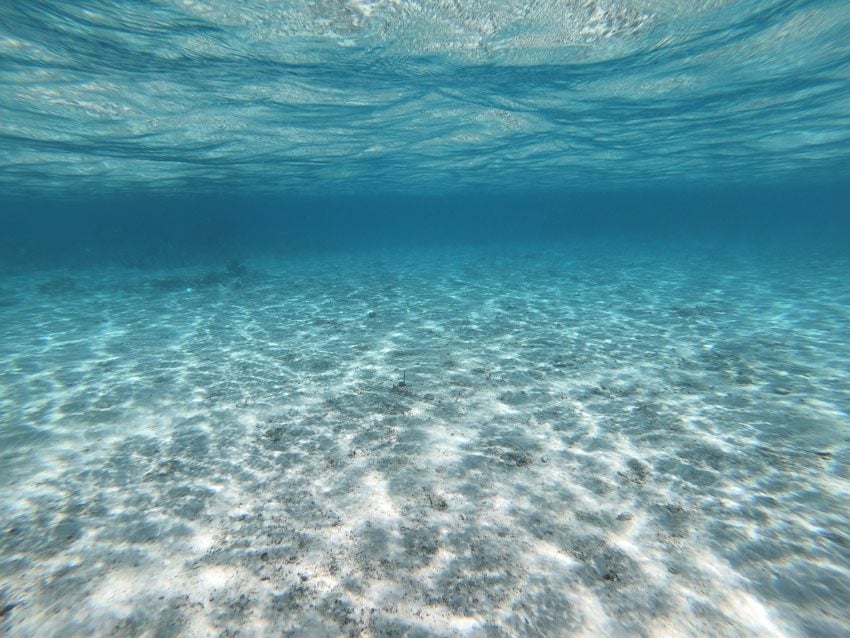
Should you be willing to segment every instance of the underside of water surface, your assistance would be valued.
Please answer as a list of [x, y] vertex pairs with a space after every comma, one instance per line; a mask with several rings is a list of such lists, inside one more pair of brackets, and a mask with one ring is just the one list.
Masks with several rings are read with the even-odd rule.
[[121, 191], [196, 192], [246, 189], [253, 193], [331, 192], [501, 190], [620, 187], [839, 179], [850, 171], [850, 11], [842, 0], [542, 0], [538, 1], [286, 0], [89, 0], [6, 0], [0, 10], [0, 185], [8, 192], [51, 193]]

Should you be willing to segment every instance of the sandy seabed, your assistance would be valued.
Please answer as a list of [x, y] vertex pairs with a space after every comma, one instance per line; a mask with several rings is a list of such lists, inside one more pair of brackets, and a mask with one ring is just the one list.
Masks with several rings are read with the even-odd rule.
[[0, 278], [0, 632], [13, 636], [760, 636], [846, 636], [850, 616], [850, 259], [810, 252], [594, 243], [510, 248], [464, 248], [254, 259], [208, 267], [6, 270]]

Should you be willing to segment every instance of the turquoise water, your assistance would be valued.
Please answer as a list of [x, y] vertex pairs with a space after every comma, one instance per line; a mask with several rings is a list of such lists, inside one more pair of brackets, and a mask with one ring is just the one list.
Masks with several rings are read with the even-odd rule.
[[326, 1], [119, 1], [7, 0], [0, 11], [2, 186], [6, 192], [42, 193], [99, 192], [205, 193], [247, 188], [252, 193], [412, 191], [587, 189], [680, 185], [842, 179], [848, 173], [849, 123], [850, 15], [842, 0], [704, 0], [699, 2], [590, 0], [439, 2], [378, 0]]
[[359, 1], [185, 0], [86, 2], [5, 0], [0, 11], [0, 634], [14, 636], [844, 636], [850, 623], [850, 10], [846, 2], [761, 0]]

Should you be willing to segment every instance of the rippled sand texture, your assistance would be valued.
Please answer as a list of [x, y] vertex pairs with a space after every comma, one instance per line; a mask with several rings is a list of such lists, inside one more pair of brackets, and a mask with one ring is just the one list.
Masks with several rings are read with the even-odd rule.
[[1, 630], [13, 636], [115, 635], [120, 636], [436, 635], [507, 636], [608, 635], [838, 635], [847, 629], [850, 584], [848, 407], [850, 403], [850, 263], [814, 254], [760, 254], [600, 245], [551, 250], [421, 252], [415, 255], [339, 256], [179, 270], [98, 270], [5, 274], [0, 285], [0, 513]]

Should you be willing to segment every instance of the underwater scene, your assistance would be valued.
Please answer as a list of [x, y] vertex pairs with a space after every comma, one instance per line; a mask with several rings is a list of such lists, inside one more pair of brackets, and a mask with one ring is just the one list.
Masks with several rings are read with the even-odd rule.
[[0, 637], [223, 637], [837, 637], [850, 635], [850, 3], [832, 0], [5, 0], [0, 3]]

